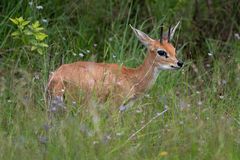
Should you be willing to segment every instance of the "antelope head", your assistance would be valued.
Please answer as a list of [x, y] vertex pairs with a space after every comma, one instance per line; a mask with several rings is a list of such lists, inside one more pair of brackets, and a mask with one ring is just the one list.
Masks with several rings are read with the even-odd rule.
[[172, 45], [171, 41], [177, 28], [179, 25], [180, 21], [173, 27], [170, 26], [167, 33], [163, 33], [163, 25], [161, 25], [160, 30], [160, 39], [153, 39], [148, 36], [148, 35], [141, 31], [132, 27], [131, 25], [131, 27], [138, 38], [148, 49], [148, 54], [154, 55], [152, 56], [154, 57], [153, 60], [154, 66], [158, 68], [160, 70], [166, 70], [179, 69], [183, 66], [183, 62], [177, 59], [176, 54], [176, 50], [174, 46]]

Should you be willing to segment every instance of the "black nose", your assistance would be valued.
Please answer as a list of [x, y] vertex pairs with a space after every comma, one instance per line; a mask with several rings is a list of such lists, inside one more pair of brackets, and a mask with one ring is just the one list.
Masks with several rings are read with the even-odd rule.
[[179, 61], [178, 60], [177, 64], [180, 68], [181, 67], [183, 66], [183, 62]]

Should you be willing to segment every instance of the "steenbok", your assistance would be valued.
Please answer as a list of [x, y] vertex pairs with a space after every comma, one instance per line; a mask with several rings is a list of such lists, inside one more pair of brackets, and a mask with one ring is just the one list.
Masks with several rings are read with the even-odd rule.
[[48, 90], [50, 101], [61, 101], [63, 105], [63, 96], [66, 95], [73, 98], [76, 93], [79, 95], [83, 95], [85, 102], [92, 98], [92, 96], [96, 96], [99, 102], [105, 102], [110, 99], [116, 106], [127, 105], [131, 101], [144, 94], [149, 89], [152, 87], [161, 70], [172, 70], [179, 69], [183, 66], [183, 62], [179, 61], [176, 57], [176, 51], [174, 46], [170, 43], [179, 24], [179, 21], [175, 27], [169, 27], [168, 32], [163, 34], [163, 25], [160, 29], [160, 39], [155, 40], [151, 38], [146, 34], [139, 30], [131, 27], [137, 37], [147, 48], [147, 55], [143, 63], [136, 68], [129, 68], [125, 66], [116, 64], [100, 63], [81, 61], [69, 64], [62, 64], [51, 76], [48, 85]]

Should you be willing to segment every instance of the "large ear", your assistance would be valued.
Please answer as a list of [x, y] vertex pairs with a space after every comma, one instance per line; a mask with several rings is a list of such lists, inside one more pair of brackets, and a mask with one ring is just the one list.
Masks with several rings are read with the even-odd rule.
[[139, 40], [146, 46], [150, 46], [148, 45], [153, 41], [155, 41], [153, 39], [148, 36], [148, 35], [141, 31], [135, 28], [130, 25], [130, 26]]
[[170, 40], [172, 40], [173, 36], [174, 36], [175, 32], [178, 27], [180, 23], [180, 21], [178, 21], [178, 22], [175, 26], [171, 28], [170, 33], [170, 38], [169, 36]]

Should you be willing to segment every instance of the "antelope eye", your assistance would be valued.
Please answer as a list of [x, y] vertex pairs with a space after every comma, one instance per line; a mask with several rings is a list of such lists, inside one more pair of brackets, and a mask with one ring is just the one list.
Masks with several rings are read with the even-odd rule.
[[166, 52], [162, 50], [158, 50], [157, 53], [161, 56], [165, 56], [167, 58], [168, 57]]

